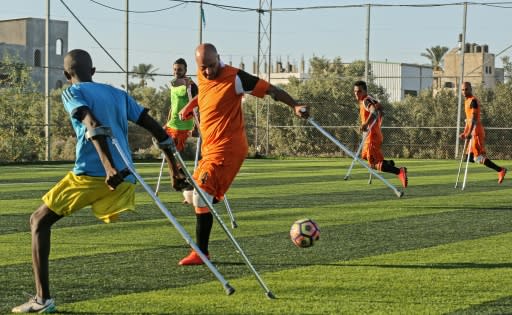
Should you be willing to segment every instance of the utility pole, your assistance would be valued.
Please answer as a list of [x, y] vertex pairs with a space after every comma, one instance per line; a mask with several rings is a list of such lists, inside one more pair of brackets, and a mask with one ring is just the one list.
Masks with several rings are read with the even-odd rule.
[[370, 35], [370, 26], [371, 8], [371, 4], [367, 4], [367, 11], [366, 26], [366, 30], [365, 51], [365, 74], [364, 79], [367, 84], [368, 84], [369, 75], [370, 67], [369, 57]]
[[129, 0], [126, 0], [126, 4], [125, 23], [125, 50], [126, 48], [125, 57], [125, 74], [126, 72], [125, 80], [126, 92], [128, 92], [129, 76]]
[[[460, 75], [458, 87], [458, 95], [457, 118], [456, 139], [455, 154], [455, 158], [457, 158], [459, 154], [459, 149], [460, 141], [459, 137], [461, 126], [461, 122], [462, 102], [463, 104], [462, 95], [462, 85], [464, 81], [464, 63], [466, 32], [467, 7], [467, 2], [464, 2], [463, 19], [463, 23], [462, 27], [463, 31], [459, 36], [459, 40], [460, 64]], [[460, 153], [464, 155], [464, 152]]]
[[50, 127], [51, 119], [50, 92], [49, 94], [49, 68], [50, 40], [50, 0], [46, 0], [46, 8], [45, 31], [45, 68], [44, 72], [45, 78], [45, 136], [46, 140], [45, 147], [45, 160], [50, 162], [51, 158], [51, 131]]
[[[268, 74], [266, 78], [270, 83], [271, 66], [271, 36], [272, 14], [272, 0], [260, 0], [259, 3], [258, 36], [258, 51], [256, 69], [256, 76], [260, 77], [264, 73]], [[255, 122], [254, 145], [257, 154], [260, 154], [259, 150], [260, 146], [259, 145], [258, 120], [259, 114], [258, 109], [259, 101], [257, 99], [255, 109]], [[266, 154], [268, 154], [269, 142], [269, 109], [270, 107], [267, 100], [267, 133], [265, 138], [266, 140]]]
[[201, 0], [199, 6], [199, 44], [202, 44], [203, 40], [202, 38], [203, 26], [203, 19], [204, 15], [203, 10], [203, 1]]

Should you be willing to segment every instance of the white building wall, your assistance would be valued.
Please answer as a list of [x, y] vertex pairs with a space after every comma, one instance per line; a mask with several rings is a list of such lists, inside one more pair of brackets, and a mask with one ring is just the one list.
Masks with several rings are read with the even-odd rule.
[[401, 72], [401, 68], [399, 63], [378, 62], [371, 62], [371, 74], [374, 81], [377, 85], [384, 87], [389, 97], [390, 101], [399, 101], [402, 97]]
[[389, 96], [389, 100], [392, 102], [396, 102], [401, 100], [408, 94], [419, 94], [421, 90], [433, 87], [432, 86], [433, 75], [432, 66], [398, 63], [380, 62], [371, 62], [371, 73], [375, 83], [383, 87]]

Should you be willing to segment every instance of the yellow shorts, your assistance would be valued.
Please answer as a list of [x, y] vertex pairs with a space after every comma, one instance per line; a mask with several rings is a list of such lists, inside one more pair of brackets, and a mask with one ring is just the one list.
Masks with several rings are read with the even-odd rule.
[[78, 176], [70, 172], [42, 197], [43, 202], [53, 211], [59, 215], [66, 216], [70, 215], [76, 211], [88, 206], [91, 206], [93, 212], [97, 218], [107, 223], [114, 221], [122, 211], [135, 210], [135, 184], [125, 181], [121, 184], [113, 192], [108, 188], [103, 177], [94, 177], [83, 175]]

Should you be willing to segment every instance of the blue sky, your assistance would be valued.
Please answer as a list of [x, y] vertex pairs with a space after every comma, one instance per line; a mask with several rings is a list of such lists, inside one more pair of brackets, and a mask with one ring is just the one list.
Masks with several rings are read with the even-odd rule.
[[[383, 61], [425, 64], [429, 61], [420, 55], [426, 48], [438, 45], [452, 48], [457, 46], [458, 34], [462, 32], [463, 18], [463, 6], [457, 1], [428, 0], [424, 1], [376, 1], [300, 0], [273, 0], [272, 31], [272, 56], [284, 62], [298, 63], [303, 56], [307, 60], [314, 56], [329, 58], [341, 57], [344, 62], [365, 59], [366, 20], [367, 8], [359, 6], [368, 3], [374, 4], [371, 9], [370, 60]], [[167, 0], [130, 0], [130, 11], [150, 11], [176, 6], [171, 9], [158, 12], [144, 13], [130, 13], [129, 63], [131, 67], [140, 63], [151, 63], [158, 69], [158, 73], [169, 74], [173, 60], [184, 57], [189, 64], [189, 74], [195, 74], [193, 52], [199, 41], [199, 11], [197, 3], [183, 3]], [[210, 5], [204, 5], [206, 25], [203, 31], [203, 41], [215, 43], [224, 62], [231, 62], [237, 66], [242, 59], [250, 71], [257, 55], [258, 15], [254, 11], [246, 12], [227, 10]], [[125, 13], [102, 6], [98, 3], [124, 10], [126, 0], [63, 0], [123, 68], [125, 64]], [[491, 53], [497, 54], [512, 44], [511, 27], [512, 2], [480, 1], [469, 3], [467, 14], [467, 42], [488, 45]], [[120, 71], [117, 65], [106, 55], [69, 12], [60, 0], [51, 0], [50, 13], [52, 19], [67, 20], [69, 24], [69, 49], [80, 48], [90, 51], [97, 69], [103, 71]], [[11, 1], [3, 0], [4, 5], [0, 13], [0, 20], [27, 17], [44, 18], [46, 13], [46, 0], [27, 0]], [[248, 8], [258, 8], [259, 0], [204, 0], [211, 3]], [[122, 74], [97, 74], [94, 79], [118, 86], [125, 82]], [[292, 10], [276, 10], [285, 8], [313, 7], [314, 6], [348, 6], [335, 9]], [[159, 77], [152, 85], [156, 87], [165, 85], [170, 77]], [[501, 66], [500, 57], [512, 54], [512, 48], [497, 56], [497, 66]], [[412, 4], [435, 6], [421, 7], [402, 6]]]

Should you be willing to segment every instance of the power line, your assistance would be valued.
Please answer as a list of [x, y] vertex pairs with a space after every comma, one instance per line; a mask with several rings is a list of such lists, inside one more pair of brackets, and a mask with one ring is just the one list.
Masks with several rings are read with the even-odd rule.
[[[379, 3], [359, 4], [331, 5], [310, 6], [298, 7], [274, 7], [270, 10], [274, 12], [285, 12], [311, 10], [334, 9], [359, 8], [368, 6], [375, 7], [400, 7], [423, 8], [436, 7], [459, 6], [464, 4], [464, 2], [443, 3], [445, 4], [435, 3], [402, 4], [383, 4]], [[246, 12], [251, 11], [259, 13], [264, 13], [270, 11], [269, 9], [263, 9], [251, 7], [247, 7], [227, 5], [196, 0], [168, 0], [171, 2], [176, 2], [179, 4], [158, 9], [146, 10], [130, 10], [127, 12], [142, 14], [160, 12], [170, 10], [183, 5], [190, 4], [198, 4], [202, 3], [203, 6], [210, 6], [229, 11], [242, 12]], [[468, 5], [477, 5], [501, 8], [512, 8], [512, 2], [507, 1], [503, 2], [495, 2], [491, 3], [481, 2], [467, 2]], [[104, 4], [96, 0], [88, 0], [91, 2], [109, 9], [122, 12], [126, 12], [125, 9], [118, 8]]]
[[[179, 3], [179, 4], [172, 6], [159, 9], [149, 10], [128, 10], [129, 13], [153, 13], [165, 11], [172, 9], [173, 9], [182, 5], [187, 4], [185, 3]], [[108, 8], [112, 10], [123, 12], [126, 12], [126, 10], [117, 8], [101, 3], [98, 1], [93, 0], [89, 0], [89, 1], [101, 6]]]
[[128, 69], [124, 70], [123, 68], [103, 46], [87, 28], [74, 13], [65, 3], [64, 0], [60, 0], [60, 1], [70, 13], [84, 29], [91, 37], [101, 48], [110, 58], [122, 71], [128, 71]]

